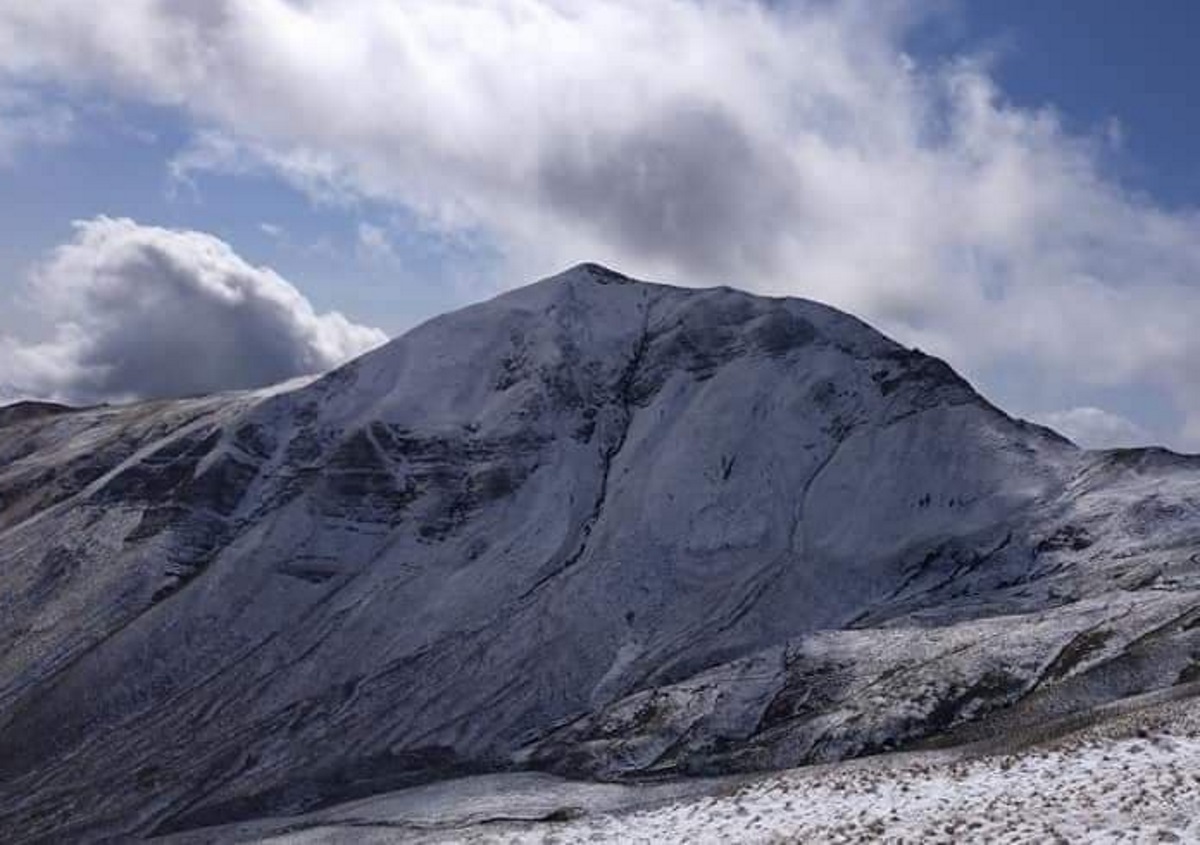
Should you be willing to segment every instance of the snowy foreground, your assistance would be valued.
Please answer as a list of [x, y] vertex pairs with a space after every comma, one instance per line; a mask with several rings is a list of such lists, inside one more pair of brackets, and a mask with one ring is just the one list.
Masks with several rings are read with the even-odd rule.
[[525, 842], [1010, 842], [1200, 842], [1200, 702], [1193, 698], [1122, 715], [1083, 731], [1023, 749], [982, 754], [954, 751], [908, 753], [748, 778], [633, 787], [571, 783], [535, 774], [475, 778], [364, 800], [307, 816], [196, 832], [173, 840], [177, 843], [255, 841], [282, 843], [406, 842], [520, 843]]

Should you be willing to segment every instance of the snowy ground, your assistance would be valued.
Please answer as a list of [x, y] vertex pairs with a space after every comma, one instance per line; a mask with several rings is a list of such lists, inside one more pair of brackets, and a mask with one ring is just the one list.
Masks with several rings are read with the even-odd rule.
[[475, 842], [555, 841], [856, 842], [896, 840], [926, 842], [996, 841], [1001, 842], [1196, 841], [1200, 834], [1200, 739], [1157, 733], [1145, 739], [1092, 740], [1056, 749], [967, 761], [943, 762], [915, 759], [895, 768], [866, 766], [811, 773], [795, 772], [746, 786], [730, 794], [627, 815], [585, 819], [551, 830], [496, 831], [471, 836]]
[[1200, 842], [1200, 700], [1191, 698], [1116, 716], [1088, 729], [1028, 748], [984, 755], [949, 750], [902, 754], [756, 777], [634, 787], [572, 783], [534, 774], [475, 778], [364, 800], [307, 816], [196, 832], [174, 839], [179, 842], [259, 841], [277, 843], [419, 842], [423, 843], [726, 842]]

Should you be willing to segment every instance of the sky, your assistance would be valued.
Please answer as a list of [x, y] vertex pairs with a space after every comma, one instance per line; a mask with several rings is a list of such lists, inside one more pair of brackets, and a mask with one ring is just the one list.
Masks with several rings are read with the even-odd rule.
[[589, 260], [635, 276], [689, 286], [724, 284], [766, 294], [811, 297], [852, 312], [902, 342], [943, 357], [1006, 411], [1053, 425], [1088, 447], [1157, 443], [1196, 452], [1200, 445], [1200, 158], [1200, 106], [1193, 95], [1200, 59], [1190, 42], [1200, 11], [1190, 0], [907, 0], [154, 0], [123, 0], [100, 15], [84, 0], [0, 0], [0, 399], [35, 397], [82, 403], [183, 395], [254, 386], [332, 367], [435, 315]]

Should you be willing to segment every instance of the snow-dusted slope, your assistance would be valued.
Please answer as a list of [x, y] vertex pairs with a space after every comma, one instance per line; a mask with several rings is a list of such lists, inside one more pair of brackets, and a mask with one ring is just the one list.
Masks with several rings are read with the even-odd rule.
[[525, 766], [608, 777], [777, 767], [860, 754], [955, 729], [1042, 718], [1192, 677], [1200, 644], [1200, 462], [1160, 451], [1084, 453], [1050, 431], [1007, 418], [939, 361], [900, 347], [849, 316], [810, 302], [649, 285], [590, 265], [436, 320], [320, 380], [264, 391], [0, 422], [0, 779], [0, 828], [13, 840], [165, 831], [312, 806], [457, 773]]
[[[207, 828], [166, 838], [164, 845], [267, 842], [277, 845], [335, 845], [348, 842], [477, 845], [533, 843], [737, 843], [1194, 842], [1200, 839], [1200, 707], [1196, 707], [1196, 683], [1163, 695], [1155, 694], [1105, 709], [1090, 726], [1048, 725], [1042, 736], [1008, 738], [986, 746], [885, 755], [768, 774], [621, 785], [568, 781], [534, 773], [485, 775], [430, 784], [331, 807], [309, 814]], [[1177, 691], [1188, 698], [1163, 703]]]

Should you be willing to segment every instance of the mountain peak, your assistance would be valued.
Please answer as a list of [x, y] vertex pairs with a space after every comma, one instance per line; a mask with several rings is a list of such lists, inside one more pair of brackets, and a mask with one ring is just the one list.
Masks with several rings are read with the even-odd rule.
[[631, 283], [640, 281], [619, 272], [596, 262], [582, 262], [571, 267], [554, 278], [566, 277], [571, 278], [583, 275], [601, 284], [620, 284]]
[[[293, 389], [75, 412], [0, 430], [0, 642], [0, 782], [16, 785], [0, 798], [6, 841], [126, 838], [310, 806], [470, 769], [534, 767], [605, 778], [769, 768], [876, 752], [1006, 711], [1031, 724], [1067, 700], [1083, 706], [1174, 682], [1192, 669], [1198, 638], [1200, 475], [1189, 465], [1083, 453], [1046, 430], [1014, 421], [984, 402], [947, 364], [895, 343], [853, 317], [811, 301], [647, 284], [586, 263], [548, 280], [435, 319], [322, 379]], [[73, 819], [59, 813], [64, 793], [77, 797]]]

